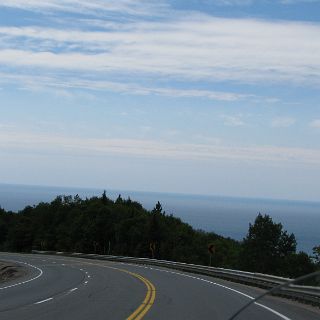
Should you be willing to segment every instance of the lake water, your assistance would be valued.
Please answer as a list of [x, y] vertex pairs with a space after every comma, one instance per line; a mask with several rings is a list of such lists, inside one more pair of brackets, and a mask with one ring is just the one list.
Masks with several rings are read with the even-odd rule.
[[[298, 249], [310, 253], [315, 245], [320, 245], [320, 202], [293, 201], [285, 200], [257, 199], [212, 196], [154, 193], [131, 191], [107, 190], [108, 198], [115, 199], [120, 193], [124, 199], [128, 197], [143, 204], [145, 208], [152, 209], [157, 201], [161, 202], [162, 206], [166, 212], [180, 218], [194, 227], [208, 231], [213, 231], [224, 236], [228, 236], [235, 239], [240, 240], [245, 236], [248, 230], [249, 223], [254, 221], [255, 217], [259, 212], [269, 214], [275, 222], [281, 222], [286, 230], [295, 234], [298, 244]], [[88, 197], [102, 194], [103, 189], [93, 189], [58, 187], [51, 187], [16, 185], [0, 184], [0, 206], [8, 210], [17, 211], [23, 208], [27, 205], [34, 205], [42, 201], [51, 201], [58, 195], [74, 195], [79, 194], [80, 197]]]

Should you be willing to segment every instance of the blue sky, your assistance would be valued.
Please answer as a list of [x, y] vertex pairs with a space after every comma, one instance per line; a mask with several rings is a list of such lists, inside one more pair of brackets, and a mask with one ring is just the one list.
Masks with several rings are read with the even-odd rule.
[[320, 174], [320, 1], [314, 0], [216, 0], [163, 1], [139, 0], [77, 0], [2, 0], [0, 6], [0, 182], [45, 185], [76, 186], [115, 189], [312, 200], [319, 200]]

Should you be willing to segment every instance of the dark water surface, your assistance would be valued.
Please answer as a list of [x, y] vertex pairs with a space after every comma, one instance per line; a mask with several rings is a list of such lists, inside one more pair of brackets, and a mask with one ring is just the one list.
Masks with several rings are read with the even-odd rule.
[[[298, 249], [311, 253], [312, 249], [315, 245], [320, 245], [320, 202], [293, 201], [285, 200], [257, 199], [192, 195], [140, 192], [134, 191], [107, 190], [108, 198], [115, 199], [120, 192], [123, 198], [129, 197], [141, 203], [148, 209], [152, 209], [157, 201], [160, 201], [165, 211], [176, 216], [189, 223], [194, 227], [208, 231], [213, 231], [224, 236], [228, 236], [235, 239], [240, 240], [245, 236], [248, 230], [249, 222], [253, 222], [258, 212], [270, 214], [275, 222], [281, 222], [286, 230], [290, 233], [294, 233], [298, 242]], [[73, 187], [51, 187], [16, 185], [0, 184], [0, 206], [8, 210], [19, 211], [27, 205], [34, 205], [42, 201], [46, 202], [52, 200], [58, 195], [74, 195], [79, 194], [80, 197], [88, 197], [102, 194], [103, 189], [88, 189]]]

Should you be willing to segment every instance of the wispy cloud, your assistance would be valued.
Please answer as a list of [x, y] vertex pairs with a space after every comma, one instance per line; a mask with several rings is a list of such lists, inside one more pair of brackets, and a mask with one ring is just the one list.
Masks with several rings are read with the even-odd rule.
[[319, 3], [320, 1], [320, 0], [278, 0], [281, 4], [288, 5], [296, 4], [305, 3]]
[[256, 4], [266, 4], [270, 3], [275, 4], [290, 5], [294, 4], [307, 3], [313, 3], [320, 2], [319, 0], [201, 0], [204, 2], [208, 4], [216, 5], [237, 6], [246, 6]]
[[244, 123], [242, 115], [221, 115], [222, 120], [223, 118], [224, 125], [229, 126], [236, 127], [240, 126], [244, 126], [245, 125], [245, 121]]
[[297, 120], [291, 117], [277, 117], [273, 119], [271, 123], [271, 126], [277, 128], [286, 128], [291, 126], [295, 124]]
[[303, 84], [320, 84], [320, 41], [318, 41], [320, 33], [320, 24], [292, 22], [272, 22], [247, 19], [225, 19], [191, 13], [187, 17], [171, 16], [162, 21], [127, 24], [127, 30], [119, 31], [114, 30], [89, 32], [88, 31], [31, 27], [9, 28], [1, 28], [0, 32], [5, 40], [2, 44], [3, 50], [0, 51], [0, 65], [30, 68], [40, 70], [79, 72], [94, 72], [109, 79], [116, 74], [150, 76], [162, 79], [183, 79], [189, 81], [205, 80], [210, 82], [221, 81], [234, 81], [244, 83], [287, 82]]
[[315, 120], [311, 121], [309, 125], [311, 126], [309, 127], [320, 129], [320, 119], [313, 119]]
[[234, 5], [239, 6], [250, 5], [254, 3], [256, 1], [254, 0], [203, 0], [201, 1], [207, 4], [217, 5], [234, 6]]
[[66, 77], [62, 79], [55, 77], [31, 75], [20, 75], [4, 73], [0, 73], [0, 83], [14, 83], [17, 87], [18, 83], [22, 89], [36, 90], [47, 89], [62, 90], [66, 92], [71, 89], [81, 89], [101, 91], [109, 91], [127, 94], [142, 95], [155, 95], [171, 97], [206, 98], [207, 99], [221, 101], [235, 101], [247, 99], [260, 100], [268, 100], [269, 99], [253, 95], [220, 91], [193, 89], [179, 89], [159, 87], [151, 87], [130, 83], [115, 82], [102, 80], [97, 80], [79, 79], [72, 77]]
[[128, 139], [94, 139], [69, 137], [58, 135], [39, 135], [28, 132], [8, 132], [2, 131], [0, 134], [0, 144], [2, 152], [8, 150], [20, 153], [32, 152], [49, 154], [50, 153], [62, 155], [77, 156], [89, 156], [124, 155], [137, 157], [165, 159], [175, 159], [208, 161], [216, 159], [220, 159], [242, 161], [257, 161], [270, 164], [270, 162], [276, 165], [284, 165], [288, 163], [294, 163], [320, 165], [320, 150], [316, 149], [299, 148], [277, 147], [273, 146], [245, 147], [226, 146], [210, 144], [170, 143], [156, 140]]
[[[84, 14], [86, 15], [91, 14], [100, 15], [112, 12], [119, 12], [123, 14], [125, 13], [133, 15], [143, 15], [150, 14], [150, 12], [156, 13], [162, 10], [168, 11], [170, 5], [170, 1], [164, 0], [160, 1], [150, 0], [93, 0], [89, 1], [81, 0], [45, 0], [41, 1], [35, 0], [1, 0], [0, 6], [27, 10], [44, 12], [51, 11], [70, 12]], [[199, 0], [199, 2], [207, 5], [230, 6], [245, 6], [264, 3], [264, 4], [273, 3], [287, 5], [306, 3], [316, 3], [320, 0]]]
[[134, 15], [147, 14], [151, 11], [156, 12], [161, 8], [167, 6], [165, 2], [161, 2], [150, 0], [94, 0], [89, 1], [83, 0], [45, 0], [41, 1], [35, 0], [2, 0], [0, 3], [0, 7], [7, 7], [35, 11], [61, 11], [66, 12], [81, 13], [86, 15], [91, 14], [99, 15], [110, 12], [119, 12], [123, 14], [126, 13]]

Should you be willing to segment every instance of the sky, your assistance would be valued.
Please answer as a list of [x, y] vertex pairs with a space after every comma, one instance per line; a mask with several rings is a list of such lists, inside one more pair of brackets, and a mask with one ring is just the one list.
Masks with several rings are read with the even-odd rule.
[[0, 183], [90, 187], [108, 189], [131, 190], [320, 201], [320, 0], [94, 0], [0, 0]]

